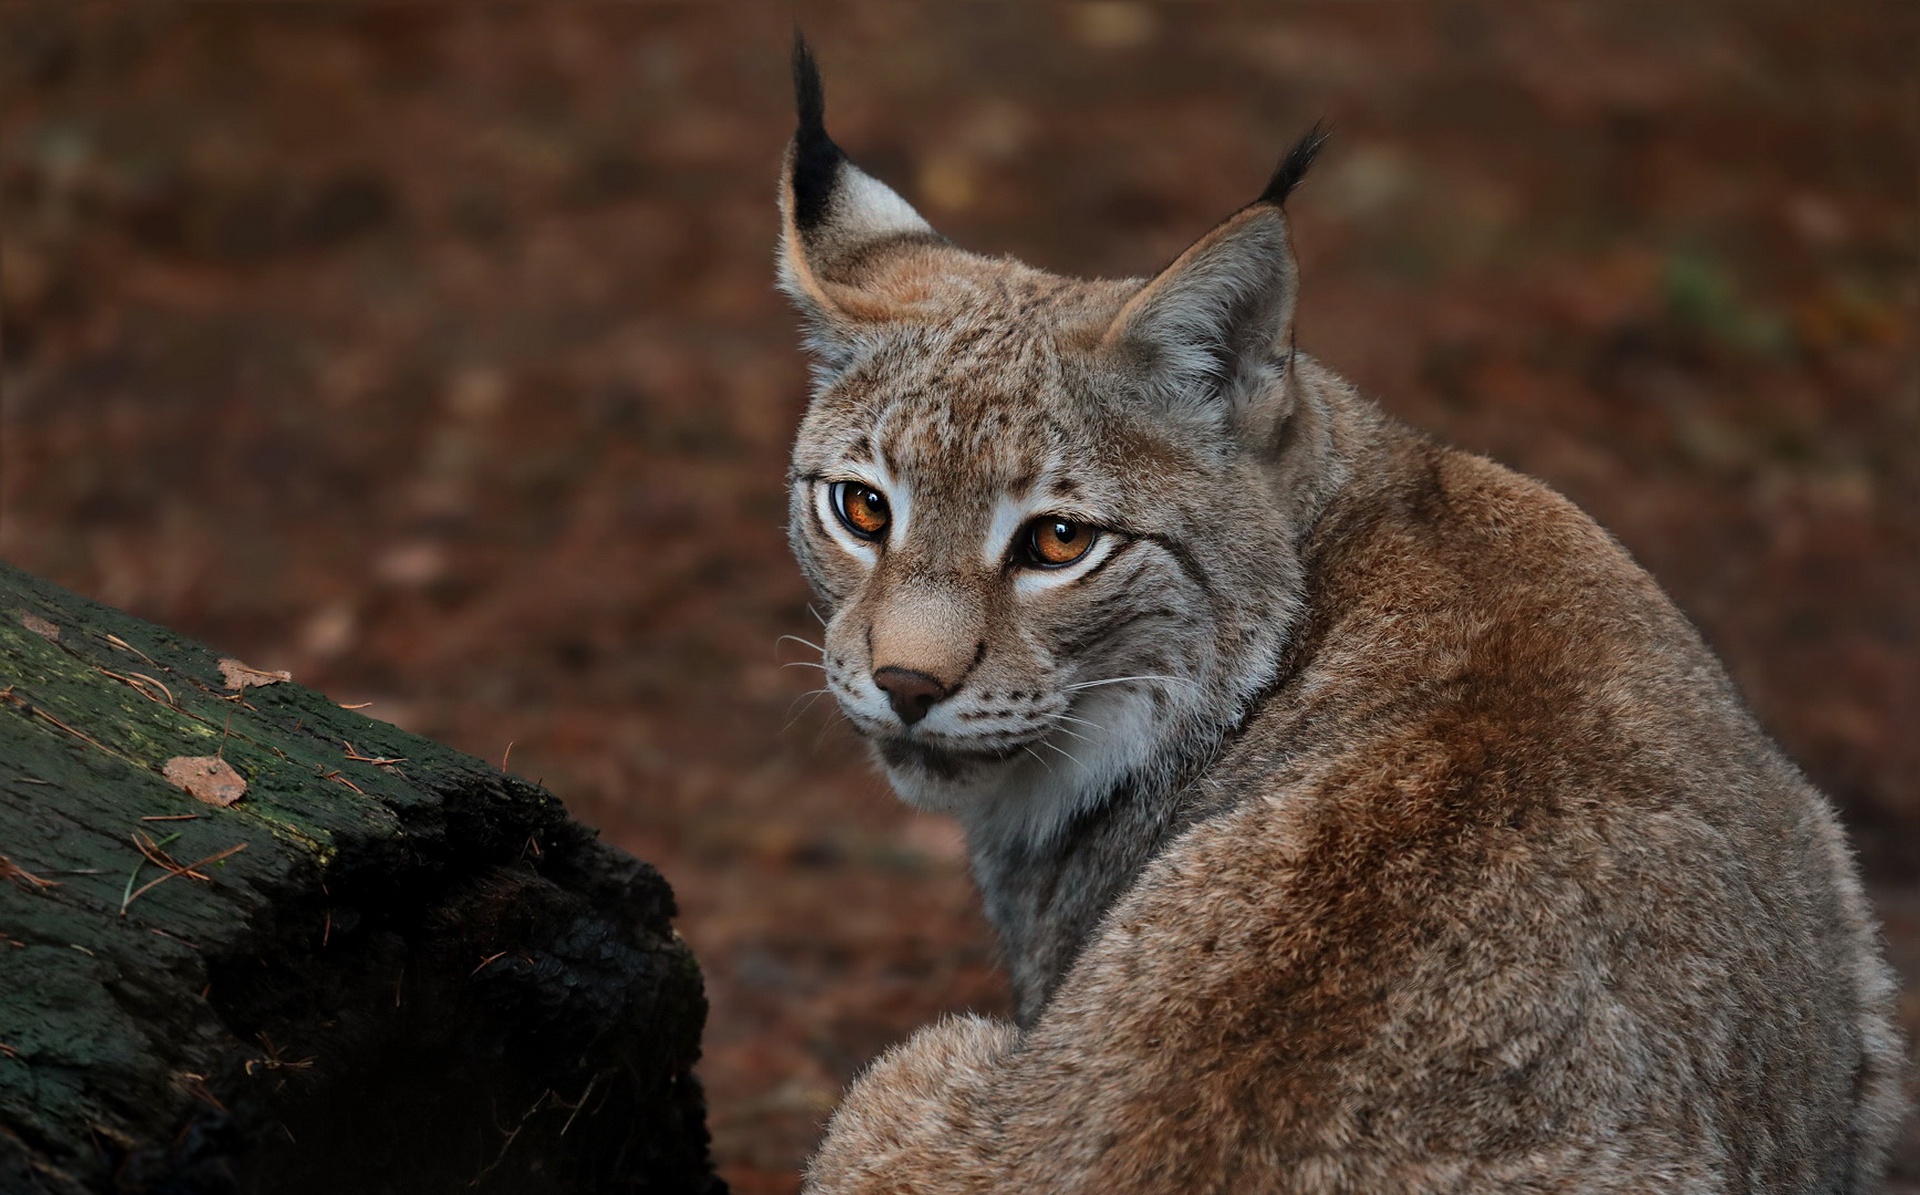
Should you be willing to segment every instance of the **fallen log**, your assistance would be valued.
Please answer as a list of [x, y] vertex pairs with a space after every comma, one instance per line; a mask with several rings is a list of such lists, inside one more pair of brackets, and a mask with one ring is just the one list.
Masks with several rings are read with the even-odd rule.
[[656, 870], [598, 842], [543, 789], [177, 636], [0, 564], [0, 1192], [123, 1192], [713, 1192], [701, 1092], [691, 1073], [706, 1009], [698, 967], [671, 927], [673, 895]]

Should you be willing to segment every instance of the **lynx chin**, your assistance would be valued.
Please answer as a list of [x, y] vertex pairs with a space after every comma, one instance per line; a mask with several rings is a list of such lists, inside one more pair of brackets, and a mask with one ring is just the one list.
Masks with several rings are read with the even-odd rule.
[[779, 283], [804, 318], [814, 389], [791, 458], [790, 543], [825, 608], [825, 681], [906, 802], [957, 816], [1015, 990], [1015, 1022], [961, 1016], [926, 1028], [876, 1061], [847, 1093], [806, 1176], [815, 1193], [1856, 1192], [1876, 1187], [1902, 1105], [1892, 981], [1833, 811], [1760, 730], [1698, 633], [1604, 530], [1544, 485], [1405, 429], [1293, 344], [1297, 278], [1283, 205], [1322, 145], [1316, 131], [1287, 154], [1265, 190], [1148, 280], [1078, 281], [954, 247], [892, 190], [855, 167], [825, 132], [820, 76], [803, 45], [794, 52], [799, 119], [780, 177]]

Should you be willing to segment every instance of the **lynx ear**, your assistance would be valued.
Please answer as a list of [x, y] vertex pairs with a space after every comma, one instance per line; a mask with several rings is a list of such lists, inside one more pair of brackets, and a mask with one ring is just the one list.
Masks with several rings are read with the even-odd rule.
[[1213, 421], [1235, 414], [1285, 368], [1291, 353], [1297, 274], [1282, 206], [1325, 141], [1326, 133], [1318, 125], [1285, 156], [1260, 197], [1204, 235], [1128, 301], [1103, 335], [1103, 347], [1123, 357], [1126, 367], [1144, 380], [1147, 389], [1172, 407]]
[[823, 372], [830, 376], [844, 363], [861, 326], [900, 318], [926, 290], [924, 255], [948, 245], [900, 195], [856, 167], [825, 131], [823, 89], [818, 69], [805, 43], [796, 33], [792, 64], [799, 124], [786, 154], [779, 186], [782, 234], [778, 265], [778, 285], [796, 304], [809, 326], [810, 342]]

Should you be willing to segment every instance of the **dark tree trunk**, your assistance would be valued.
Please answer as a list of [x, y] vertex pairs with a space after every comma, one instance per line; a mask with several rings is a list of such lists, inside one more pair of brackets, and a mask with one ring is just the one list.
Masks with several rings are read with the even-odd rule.
[[[691, 1074], [706, 1008], [697, 963], [671, 929], [672, 894], [656, 870], [596, 841], [547, 791], [286, 682], [231, 689], [211, 650], [0, 564], [0, 1191], [12, 1192], [714, 1192], [700, 1090]], [[186, 776], [229, 765], [247, 785], [233, 805], [205, 803], [164, 776], [175, 757], [217, 757], [219, 764], [175, 765]]]

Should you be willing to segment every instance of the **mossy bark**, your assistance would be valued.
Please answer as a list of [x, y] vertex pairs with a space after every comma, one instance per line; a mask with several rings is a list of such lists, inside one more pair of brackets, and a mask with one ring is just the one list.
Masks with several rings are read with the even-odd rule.
[[[546, 791], [475, 759], [352, 712], [293, 682], [230, 690], [208, 648], [0, 564], [0, 1191], [19, 1192], [713, 1191], [700, 1091], [691, 1073], [706, 1008], [696, 962], [671, 929], [672, 894], [655, 870], [595, 841]], [[248, 786], [230, 808], [203, 803], [161, 775], [169, 758], [218, 755]], [[225, 858], [139, 891], [168, 872], [148, 855], [187, 864], [245, 845]]]

